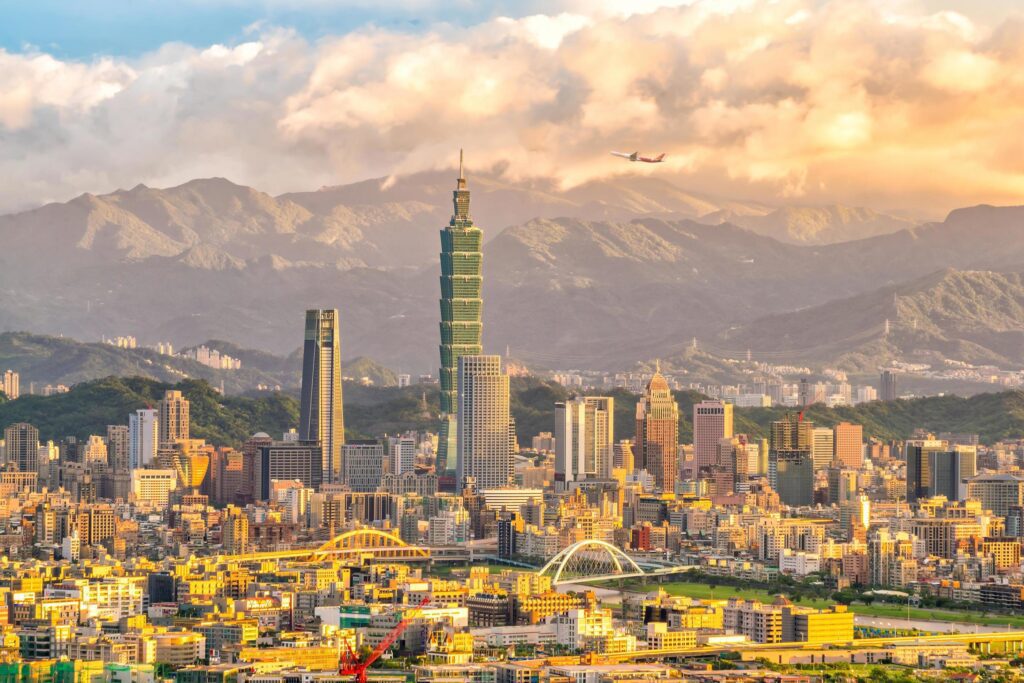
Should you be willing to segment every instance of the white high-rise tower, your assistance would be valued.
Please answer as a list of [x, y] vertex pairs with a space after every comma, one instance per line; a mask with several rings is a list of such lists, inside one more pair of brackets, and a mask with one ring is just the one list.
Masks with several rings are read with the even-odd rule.
[[457, 486], [461, 489], [467, 477], [474, 477], [478, 491], [512, 486], [514, 473], [510, 434], [511, 426], [509, 403], [509, 377], [502, 369], [500, 355], [463, 355], [458, 360], [457, 406]]

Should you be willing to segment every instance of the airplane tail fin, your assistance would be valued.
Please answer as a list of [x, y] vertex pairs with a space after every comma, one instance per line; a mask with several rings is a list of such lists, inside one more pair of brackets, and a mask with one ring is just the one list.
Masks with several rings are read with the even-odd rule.
[[661, 153], [656, 157], [656, 161], [663, 161], [666, 155], [665, 153]]

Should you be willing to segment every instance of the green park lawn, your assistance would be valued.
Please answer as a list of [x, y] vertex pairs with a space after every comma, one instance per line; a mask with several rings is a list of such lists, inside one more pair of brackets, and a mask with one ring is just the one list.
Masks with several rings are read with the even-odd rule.
[[[713, 588], [706, 583], [677, 582], [653, 583], [626, 583], [624, 590], [639, 592], [653, 591], [660, 587], [671, 595], [685, 596], [701, 599], [727, 599], [733, 597], [770, 602], [774, 600], [776, 595], [765, 590], [754, 588], [740, 588], [728, 586], [717, 586]], [[990, 615], [972, 611], [958, 611], [911, 607], [910, 618], [918, 620], [960, 622], [992, 626], [1001, 626], [1008, 625], [1012, 628], [1024, 628], [1024, 616], [1000, 615]], [[903, 605], [875, 603], [870, 605], [854, 604], [849, 607], [854, 613], [867, 616], [901, 619], [907, 618], [907, 609]], [[829, 600], [805, 598], [795, 604], [806, 606], [823, 607], [832, 604]]]

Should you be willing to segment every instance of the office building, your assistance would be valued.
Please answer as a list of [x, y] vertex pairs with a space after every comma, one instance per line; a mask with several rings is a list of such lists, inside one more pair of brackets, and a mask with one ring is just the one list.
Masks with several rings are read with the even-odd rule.
[[897, 400], [898, 396], [897, 391], [897, 387], [896, 374], [890, 370], [885, 370], [881, 372], [880, 381], [879, 398], [883, 401], [892, 401]]
[[376, 492], [381, 486], [384, 470], [385, 451], [383, 443], [375, 440], [353, 440], [343, 445], [343, 480], [353, 492], [361, 492], [365, 493]]
[[179, 390], [168, 390], [159, 404], [158, 427], [158, 449], [169, 448], [178, 440], [190, 438], [190, 425], [189, 402]]
[[815, 471], [827, 469], [832, 463], [834, 456], [834, 434], [832, 429], [828, 428], [814, 428], [812, 431], [812, 460]]
[[300, 404], [299, 440], [306, 442], [319, 442], [322, 447], [323, 462], [321, 466], [323, 480], [327, 482], [338, 482], [341, 478], [341, 450], [345, 440], [342, 400], [341, 353], [338, 310], [334, 309], [313, 309], [306, 312]]
[[813, 455], [813, 423], [802, 419], [802, 415], [794, 416], [790, 415], [784, 420], [772, 422], [768, 467], [769, 484], [778, 493], [782, 502], [791, 506], [811, 505], [813, 498], [814, 470]]
[[983, 509], [991, 510], [996, 515], [1006, 517], [1010, 514], [1012, 508], [1021, 508], [1024, 504], [1024, 477], [1011, 474], [984, 474], [970, 479], [967, 484], [967, 498], [980, 501]]
[[833, 440], [834, 446], [834, 454], [833, 461], [839, 466], [852, 469], [860, 469], [863, 464], [863, 425], [840, 422], [833, 428], [834, 436]]
[[416, 455], [416, 439], [408, 437], [392, 437], [388, 439], [389, 447], [389, 470], [391, 474], [399, 475], [415, 471]]
[[609, 397], [579, 397], [555, 404], [556, 420], [555, 445], [555, 484], [557, 490], [566, 490], [571, 482], [595, 478], [609, 478], [613, 464], [614, 450], [614, 399]]
[[171, 491], [176, 490], [178, 479], [178, 473], [173, 469], [140, 469], [132, 471], [132, 493], [136, 502], [158, 507], [167, 507]]
[[149, 466], [153, 464], [156, 458], [159, 442], [158, 411], [154, 409], [140, 409], [129, 415], [129, 462], [132, 469]]
[[915, 503], [920, 499], [931, 497], [930, 485], [931, 481], [931, 453], [944, 451], [948, 446], [946, 442], [932, 439], [909, 441], [904, 446], [906, 457], [906, 497], [908, 503]]
[[636, 454], [640, 462], [640, 466], [653, 476], [656, 487], [665, 492], [673, 492], [678, 473], [678, 436], [679, 410], [666, 380], [660, 371], [656, 371], [637, 405], [636, 412]]
[[733, 405], [720, 401], [703, 401], [693, 405], [693, 439], [694, 465], [697, 476], [702, 476], [702, 469], [714, 467], [718, 462], [718, 450], [720, 441], [724, 438], [729, 438], [733, 436]]
[[306, 487], [317, 491], [323, 483], [323, 456], [321, 443], [317, 441], [280, 441], [261, 446], [255, 465], [254, 479], [257, 489], [257, 499], [262, 500], [270, 500], [272, 481], [299, 481]]
[[930, 468], [931, 481], [929, 487], [931, 496], [944, 496], [951, 501], [965, 499], [966, 495], [967, 482], [976, 476], [977, 472], [976, 465], [977, 457], [976, 446], [954, 446], [930, 454], [931, 460]]
[[[457, 416], [460, 405], [457, 394], [458, 386], [459, 358], [465, 355], [478, 355], [482, 353], [481, 339], [482, 329], [481, 315], [482, 307], [482, 231], [474, 225], [469, 213], [470, 195], [463, 171], [462, 154], [460, 149], [460, 166], [456, 189], [453, 193], [453, 214], [447, 227], [441, 231], [440, 324], [440, 408], [442, 417], [437, 456], [437, 472], [441, 474], [452, 470], [461, 447], [456, 442], [458, 427]], [[461, 478], [456, 474], [458, 487], [462, 485]]]
[[966, 495], [967, 481], [973, 478], [977, 471], [977, 455], [975, 446], [950, 446], [946, 441], [934, 439], [908, 441], [905, 445], [907, 464], [907, 501], [913, 503], [919, 500], [941, 495], [950, 500], [962, 500]]
[[4, 432], [5, 442], [6, 464], [15, 466], [19, 472], [39, 472], [40, 467], [39, 456], [39, 434], [38, 429], [28, 423], [16, 423], [7, 427]]
[[460, 490], [468, 476], [474, 478], [478, 490], [509, 487], [514, 483], [513, 456], [511, 449], [511, 422], [509, 408], [509, 377], [502, 369], [500, 356], [486, 355], [464, 355], [459, 358], [457, 391], [458, 401], [457, 435], [458, 439], [457, 482]]

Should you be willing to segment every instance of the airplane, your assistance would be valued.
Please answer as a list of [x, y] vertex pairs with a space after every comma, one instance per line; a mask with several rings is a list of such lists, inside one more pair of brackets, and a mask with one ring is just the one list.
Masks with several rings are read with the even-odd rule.
[[635, 152], [631, 154], [623, 153], [624, 152], [611, 151], [610, 153], [615, 156], [621, 157], [633, 162], [659, 163], [664, 161], [666, 154], [662, 153], [655, 157], [640, 156], [639, 152]]

